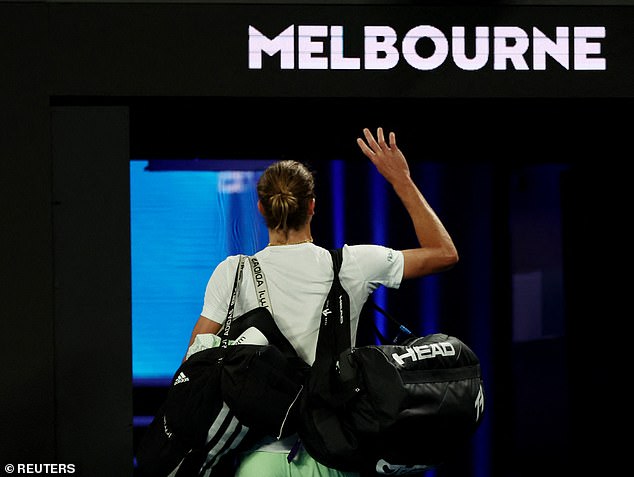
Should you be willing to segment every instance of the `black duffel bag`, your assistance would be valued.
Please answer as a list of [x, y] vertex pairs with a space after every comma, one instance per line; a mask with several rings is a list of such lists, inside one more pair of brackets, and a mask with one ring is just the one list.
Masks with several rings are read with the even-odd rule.
[[[400, 344], [350, 347], [349, 302], [345, 291], [337, 284], [326, 303], [333, 316], [344, 316], [343, 320], [322, 320], [317, 348], [317, 356], [300, 403], [299, 434], [303, 445], [310, 455], [322, 464], [341, 470], [390, 475], [415, 474], [437, 466], [451, 458], [452, 452], [470, 439], [481, 422], [484, 409], [483, 381], [478, 357], [466, 344], [456, 337], [438, 333], [422, 337], [411, 337]], [[336, 281], [342, 255], [336, 253], [333, 259]]]
[[[238, 287], [246, 257], [241, 257], [237, 267], [227, 317], [219, 345], [193, 352], [176, 370], [165, 400], [143, 436], [136, 453], [138, 477], [229, 477], [235, 472], [235, 459], [238, 453], [249, 448], [265, 436], [280, 438], [296, 433], [297, 408], [295, 404], [302, 389], [308, 365], [298, 356], [290, 343], [279, 330], [269, 310], [261, 306], [247, 312], [233, 320], [233, 313]], [[255, 330], [263, 340], [260, 344], [244, 342], [243, 338]]]

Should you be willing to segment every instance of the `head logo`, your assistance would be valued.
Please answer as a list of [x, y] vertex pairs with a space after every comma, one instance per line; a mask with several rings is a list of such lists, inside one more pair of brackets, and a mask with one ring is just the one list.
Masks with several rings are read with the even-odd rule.
[[433, 358], [437, 356], [454, 356], [456, 353], [454, 346], [449, 342], [439, 342], [437, 343], [433, 343], [416, 346], [406, 347], [406, 352], [400, 355], [396, 353], [392, 353], [392, 357], [400, 366], [404, 365], [406, 359], [410, 360], [414, 362], [421, 360]]

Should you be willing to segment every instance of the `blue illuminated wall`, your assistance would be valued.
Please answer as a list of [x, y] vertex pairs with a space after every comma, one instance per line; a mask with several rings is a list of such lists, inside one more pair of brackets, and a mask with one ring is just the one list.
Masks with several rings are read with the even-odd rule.
[[208, 166], [202, 161], [170, 161], [180, 168], [174, 168], [169, 162], [133, 160], [130, 165], [132, 317], [133, 375], [135, 382], [151, 380], [169, 381], [185, 354], [193, 326], [200, 314], [207, 280], [217, 264], [228, 255], [238, 253], [253, 253], [267, 244], [268, 236], [265, 225], [257, 210], [256, 182], [264, 168], [259, 161], [254, 161], [251, 170], [245, 170], [244, 163], [237, 161], [235, 169], [213, 170], [213, 160]]

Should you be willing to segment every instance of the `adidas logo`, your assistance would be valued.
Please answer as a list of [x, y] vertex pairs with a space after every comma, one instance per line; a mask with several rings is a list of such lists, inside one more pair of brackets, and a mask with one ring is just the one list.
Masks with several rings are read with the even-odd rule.
[[173, 384], [174, 385], [175, 385], [190, 381], [189, 380], [189, 378], [182, 372], [180, 372]]

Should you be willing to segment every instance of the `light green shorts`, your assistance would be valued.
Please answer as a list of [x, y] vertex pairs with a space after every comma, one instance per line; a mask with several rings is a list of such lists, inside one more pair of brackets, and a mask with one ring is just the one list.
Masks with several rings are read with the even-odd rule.
[[255, 451], [242, 456], [234, 477], [359, 477], [358, 473], [338, 471], [327, 467], [314, 460], [304, 449], [301, 449], [291, 463], [287, 462], [287, 453], [275, 452]]

